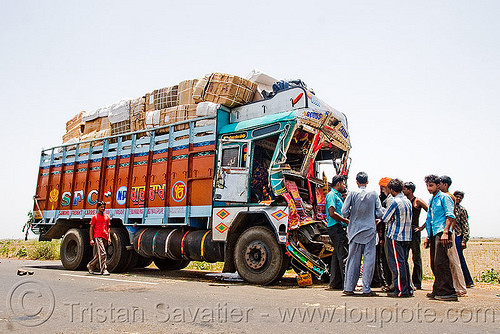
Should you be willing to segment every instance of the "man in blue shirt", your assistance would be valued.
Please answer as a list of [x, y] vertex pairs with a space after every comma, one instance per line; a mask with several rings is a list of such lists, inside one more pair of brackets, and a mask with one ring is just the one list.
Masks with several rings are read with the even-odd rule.
[[457, 301], [458, 299], [453, 284], [452, 276], [449, 264], [448, 249], [451, 245], [451, 230], [452, 223], [455, 218], [454, 211], [454, 204], [452, 198], [440, 191], [438, 187], [439, 181], [439, 177], [435, 175], [427, 175], [425, 181], [429, 193], [433, 195], [429, 203], [429, 208], [426, 221], [426, 228], [428, 236], [425, 243], [426, 247], [430, 246], [430, 256], [431, 268], [435, 277], [432, 292], [427, 294], [427, 297], [434, 299], [446, 301]]
[[327, 227], [329, 235], [334, 247], [331, 263], [330, 272], [330, 282], [327, 290], [342, 290], [344, 285], [345, 265], [348, 253], [347, 248], [348, 243], [346, 229], [349, 220], [343, 217], [341, 212], [343, 204], [343, 198], [341, 194], [346, 188], [345, 177], [340, 175], [335, 175], [332, 179], [332, 188], [325, 198], [327, 214]]
[[382, 219], [387, 225], [387, 259], [393, 273], [392, 284], [394, 287], [394, 292], [388, 292], [388, 297], [410, 297], [414, 294], [410, 282], [410, 275], [408, 259], [410, 244], [412, 237], [412, 206], [410, 201], [406, 198], [402, 192], [403, 188], [403, 182], [398, 179], [392, 179], [388, 184], [393, 199]]

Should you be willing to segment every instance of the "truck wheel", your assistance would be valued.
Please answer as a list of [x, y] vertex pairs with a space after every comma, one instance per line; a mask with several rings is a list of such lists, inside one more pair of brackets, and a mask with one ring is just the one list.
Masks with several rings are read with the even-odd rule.
[[132, 251], [124, 271], [129, 271], [136, 267], [139, 259], [139, 255], [134, 251]]
[[153, 261], [156, 266], [162, 271], [171, 270], [179, 270], [184, 268], [191, 262], [188, 260], [183, 260], [185, 259], [178, 260], [164, 259], [154, 258]]
[[277, 243], [274, 233], [270, 229], [261, 226], [258, 226], [247, 229], [237, 240], [234, 255], [236, 268], [240, 276], [246, 281], [253, 284], [265, 285], [269, 285], [279, 281], [288, 267], [288, 258], [285, 253], [283, 246]]
[[130, 258], [132, 250], [128, 251], [126, 247], [129, 243], [129, 238], [127, 233], [125, 229], [119, 228], [111, 227], [110, 231], [110, 235], [111, 243], [108, 242], [107, 253], [107, 261], [106, 259], [107, 270], [111, 272], [121, 272], [126, 269], [127, 265], [130, 261]]
[[90, 239], [88, 230], [72, 228], [66, 232], [61, 243], [60, 250], [60, 255], [61, 261], [65, 269], [72, 270], [81, 270], [86, 268], [86, 266], [91, 259], [92, 253], [92, 248], [90, 245]]

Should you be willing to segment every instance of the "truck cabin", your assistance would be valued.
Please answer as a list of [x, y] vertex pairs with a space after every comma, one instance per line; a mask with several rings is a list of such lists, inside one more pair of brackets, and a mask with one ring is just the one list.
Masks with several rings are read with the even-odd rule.
[[341, 144], [339, 128], [344, 129], [341, 122], [335, 119], [332, 115], [323, 122], [324, 128], [303, 121], [296, 115], [302, 115], [300, 111], [291, 112], [283, 119], [266, 123], [239, 131], [225, 134], [220, 137], [218, 165], [218, 171], [216, 180], [214, 202], [222, 201], [227, 204], [236, 203], [251, 203], [256, 204], [265, 201], [272, 201], [279, 198], [274, 193], [270, 182], [271, 174], [279, 170], [284, 181], [288, 184], [292, 183], [296, 185], [301, 198], [307, 208], [311, 209], [317, 202], [315, 189], [324, 187], [322, 171], [325, 165], [333, 169], [336, 174], [347, 173], [349, 160], [348, 153], [350, 146], [348, 140]]

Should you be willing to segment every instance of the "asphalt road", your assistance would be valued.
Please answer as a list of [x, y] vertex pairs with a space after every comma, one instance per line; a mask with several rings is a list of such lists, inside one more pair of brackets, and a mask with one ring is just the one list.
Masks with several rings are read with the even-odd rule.
[[[326, 333], [334, 331], [349, 333], [432, 333], [500, 333], [500, 298], [496, 296], [500, 291], [489, 289], [470, 289], [468, 297], [461, 298], [459, 302], [440, 302], [427, 299], [428, 285], [413, 298], [399, 299], [384, 297], [342, 297], [340, 291], [324, 291], [325, 285], [318, 284], [305, 288], [296, 287], [295, 278], [286, 278], [277, 285], [270, 287], [253, 286], [220, 274], [194, 271], [161, 272], [155, 269], [145, 269], [123, 274], [112, 274], [106, 277], [90, 275], [84, 272], [64, 270], [58, 261], [29, 261], [0, 259], [0, 328], [0, 333], [82, 333], [97, 332], [120, 333], [305, 333], [313, 332]], [[17, 276], [17, 269], [33, 271], [33, 275]]]

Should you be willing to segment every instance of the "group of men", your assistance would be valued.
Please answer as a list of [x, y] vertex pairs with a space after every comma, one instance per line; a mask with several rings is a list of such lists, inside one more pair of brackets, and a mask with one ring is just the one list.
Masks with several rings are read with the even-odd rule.
[[[460, 204], [464, 196], [464, 192], [456, 191], [453, 195], [449, 193], [452, 178], [445, 176], [427, 175], [424, 180], [428, 190], [432, 197], [428, 205], [421, 199], [414, 196], [415, 185], [412, 181], [404, 183], [399, 179], [384, 178], [380, 180], [380, 196], [374, 191], [367, 190], [368, 176], [364, 171], [356, 175], [357, 189], [346, 193], [346, 178], [338, 174], [332, 178], [332, 189], [326, 197], [327, 219], [327, 229], [334, 248], [330, 269], [331, 277], [328, 290], [343, 290], [343, 295], [354, 295], [362, 267], [362, 296], [377, 296], [371, 287], [382, 287], [389, 297], [412, 297], [415, 290], [422, 288], [422, 263], [420, 247], [421, 237], [420, 233], [425, 228], [428, 236], [424, 244], [426, 248], [430, 248], [431, 269], [435, 277], [432, 292], [426, 294], [428, 298], [446, 301], [457, 301], [459, 296], [465, 296], [468, 288], [473, 287], [473, 282], [463, 255], [463, 251], [469, 238], [468, 218], [467, 211]], [[423, 208], [427, 213], [426, 224], [419, 225], [420, 213]], [[413, 273], [411, 276], [408, 259], [411, 250], [413, 261]]]

